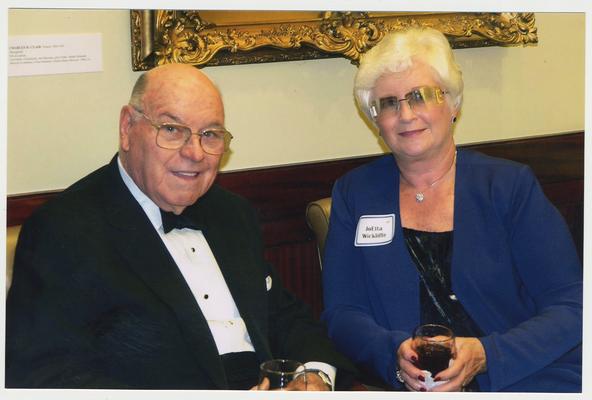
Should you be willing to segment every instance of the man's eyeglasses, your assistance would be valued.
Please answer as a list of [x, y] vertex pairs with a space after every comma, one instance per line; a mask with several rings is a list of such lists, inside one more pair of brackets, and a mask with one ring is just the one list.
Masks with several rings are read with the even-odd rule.
[[147, 116], [143, 112], [132, 106], [136, 112], [137, 112], [144, 118], [157, 130], [156, 143], [161, 148], [174, 150], [183, 147], [189, 140], [192, 135], [198, 135], [203, 152], [214, 155], [219, 155], [228, 150], [230, 142], [233, 137], [231, 133], [224, 128], [207, 128], [197, 132], [193, 132], [189, 127], [181, 124], [171, 123], [167, 123], [157, 124]]
[[444, 96], [447, 92], [437, 87], [424, 86], [415, 89], [405, 95], [403, 99], [399, 99], [395, 96], [386, 97], [372, 101], [370, 108], [370, 113], [373, 118], [376, 118], [388, 115], [398, 116], [400, 113], [402, 101], [406, 101], [413, 112], [421, 112], [427, 110], [429, 106], [436, 104], [441, 104], [444, 100]]

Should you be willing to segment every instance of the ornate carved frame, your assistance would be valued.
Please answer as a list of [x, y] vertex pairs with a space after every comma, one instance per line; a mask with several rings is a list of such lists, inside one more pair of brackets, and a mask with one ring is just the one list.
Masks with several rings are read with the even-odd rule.
[[407, 13], [363, 12], [222, 11], [172, 10], [131, 10], [132, 62], [133, 70], [147, 70], [157, 65], [173, 62], [185, 63], [200, 66], [228, 65], [325, 58], [343, 56], [356, 63], [361, 55], [379, 41], [387, 32], [413, 26], [428, 26], [441, 30], [449, 39], [453, 48], [530, 45], [538, 42], [534, 13]]

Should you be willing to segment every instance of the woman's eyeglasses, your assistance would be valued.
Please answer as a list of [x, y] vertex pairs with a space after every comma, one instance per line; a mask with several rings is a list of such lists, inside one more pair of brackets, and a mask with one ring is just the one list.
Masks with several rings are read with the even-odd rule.
[[381, 116], [389, 115], [398, 116], [400, 113], [402, 101], [406, 101], [413, 112], [421, 112], [426, 110], [430, 105], [441, 104], [444, 100], [444, 96], [447, 92], [437, 87], [424, 86], [415, 89], [406, 94], [403, 99], [399, 99], [395, 96], [390, 96], [375, 100], [371, 103], [370, 110], [371, 116], [375, 119]]

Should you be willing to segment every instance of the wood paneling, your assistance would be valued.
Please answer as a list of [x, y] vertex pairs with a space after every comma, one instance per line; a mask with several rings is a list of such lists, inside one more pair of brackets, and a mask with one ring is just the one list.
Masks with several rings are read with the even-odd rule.
[[[304, 218], [306, 206], [310, 201], [329, 196], [334, 181], [349, 170], [372, 160], [379, 156], [357, 158], [235, 172], [221, 173], [217, 179], [220, 185], [247, 198], [259, 210], [266, 249], [266, 258], [277, 267], [286, 285], [296, 294], [312, 306], [314, 313], [318, 316], [322, 308], [321, 281], [318, 256], [313, 234], [308, 228]], [[581, 255], [583, 235], [584, 145], [584, 132], [503, 141], [462, 146], [494, 156], [511, 159], [530, 165], [541, 182], [544, 191], [565, 217]], [[60, 191], [35, 194], [9, 196], [7, 200], [8, 212], [7, 219], [8, 225], [19, 225], [39, 206]]]
[[57, 191], [10, 196], [7, 197], [7, 226], [20, 225], [30, 216], [35, 209], [58, 194], [62, 190], [55, 190]]

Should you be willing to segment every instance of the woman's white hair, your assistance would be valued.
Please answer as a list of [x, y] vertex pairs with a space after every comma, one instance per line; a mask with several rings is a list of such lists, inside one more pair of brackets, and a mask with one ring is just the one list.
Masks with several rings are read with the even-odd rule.
[[394, 73], [406, 71], [413, 66], [416, 61], [431, 67], [435, 71], [437, 80], [441, 83], [443, 89], [449, 93], [452, 99], [452, 106], [456, 109], [460, 108], [463, 96], [463, 86], [462, 73], [454, 58], [451, 47], [446, 38], [440, 31], [432, 28], [412, 28], [407, 30], [388, 33], [380, 42], [361, 57], [360, 65], [354, 81], [354, 95], [359, 106], [370, 121], [376, 124], [370, 113], [370, 107], [373, 100], [372, 93], [377, 80], [386, 73]]

